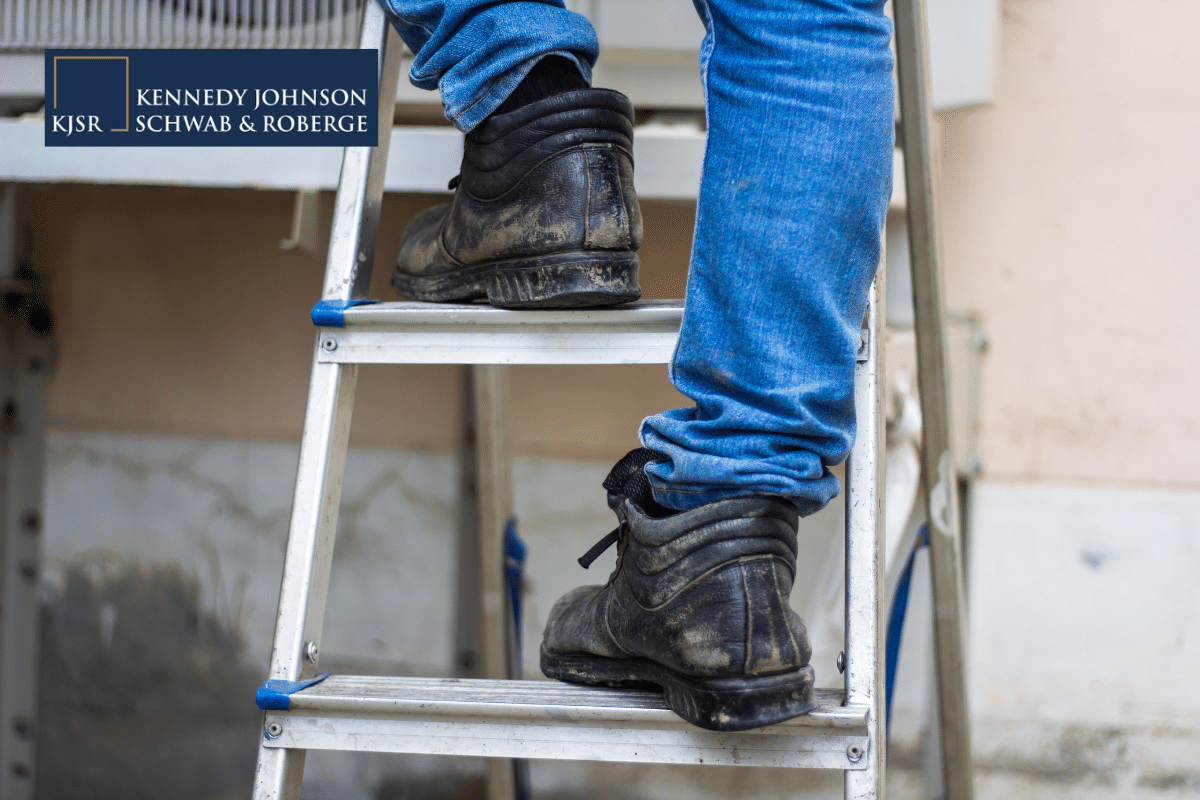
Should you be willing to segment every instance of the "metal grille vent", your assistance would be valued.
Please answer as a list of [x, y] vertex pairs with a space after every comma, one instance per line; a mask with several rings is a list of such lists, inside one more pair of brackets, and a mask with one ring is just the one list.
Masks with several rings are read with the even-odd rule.
[[0, 53], [72, 47], [143, 48], [341, 48], [355, 46], [360, 14], [365, 0], [0, 0]]

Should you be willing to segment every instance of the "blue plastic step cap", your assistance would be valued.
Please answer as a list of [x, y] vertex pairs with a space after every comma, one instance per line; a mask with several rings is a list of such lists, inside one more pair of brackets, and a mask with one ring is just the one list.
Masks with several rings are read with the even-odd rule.
[[328, 672], [318, 674], [313, 678], [302, 681], [268, 680], [256, 691], [256, 703], [261, 710], [282, 710], [286, 711], [290, 709], [290, 695], [323, 681], [332, 674]]
[[341, 328], [345, 327], [344, 318], [344, 310], [355, 306], [376, 303], [380, 301], [367, 299], [360, 299], [356, 300], [321, 300], [312, 308], [311, 317], [314, 324], [320, 327], [334, 327]]

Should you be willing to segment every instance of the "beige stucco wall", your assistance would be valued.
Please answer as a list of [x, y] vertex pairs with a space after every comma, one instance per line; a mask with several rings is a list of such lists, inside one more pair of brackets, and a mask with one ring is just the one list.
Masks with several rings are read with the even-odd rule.
[[[308, 310], [319, 296], [324, 263], [278, 246], [290, 233], [291, 194], [276, 192], [85, 186], [47, 186], [31, 189], [30, 208], [35, 235], [34, 264], [53, 278], [59, 357], [50, 403], [50, 425], [64, 429], [141, 431], [245, 438], [299, 440], [314, 336]], [[513, 441], [517, 453], [614, 460], [636, 445], [636, 427], [644, 416], [684, 402], [668, 383], [664, 366], [595, 367], [513, 367]], [[363, 445], [449, 450], [457, 446], [462, 368], [445, 366], [369, 366], [361, 369], [351, 441]], [[644, 203], [647, 234], [642, 252], [644, 293], [649, 297], [682, 297], [694, 210], [692, 203]], [[422, 207], [444, 200], [440, 196], [389, 196], [385, 199], [371, 297], [397, 298], [388, 281], [402, 226]]]
[[988, 476], [997, 479], [1199, 489], [1200, 479], [1200, 313], [1200, 54], [1195, 33], [1200, 27], [1200, 4], [1189, 0], [1006, 0], [1003, 4], [1000, 67], [995, 106], [949, 117], [944, 124], [943, 203], [947, 305], [976, 311], [983, 317], [992, 345], [985, 363], [981, 444]]

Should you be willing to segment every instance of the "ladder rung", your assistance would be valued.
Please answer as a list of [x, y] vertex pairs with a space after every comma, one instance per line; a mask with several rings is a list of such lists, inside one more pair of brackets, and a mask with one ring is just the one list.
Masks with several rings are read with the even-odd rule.
[[547, 310], [503, 310], [484, 305], [449, 305], [404, 302], [374, 303], [345, 309], [340, 316], [345, 327], [321, 327], [319, 361], [347, 363], [595, 364], [666, 363], [674, 350], [682, 317], [682, 301], [670, 301], [641, 301], [611, 309]]
[[867, 706], [842, 706], [842, 692], [816, 690], [817, 708], [809, 714], [771, 727], [736, 733], [715, 733], [692, 726], [664, 707], [660, 693], [587, 687], [548, 681], [516, 681], [336, 676], [291, 695], [289, 711], [266, 714], [266, 747], [420, 753], [425, 754], [660, 763], [688, 763], [845, 769], [867, 766]]

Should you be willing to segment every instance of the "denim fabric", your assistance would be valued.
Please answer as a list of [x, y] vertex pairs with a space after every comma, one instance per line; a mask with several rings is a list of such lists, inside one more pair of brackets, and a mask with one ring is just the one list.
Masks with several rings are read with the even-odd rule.
[[837, 481], [828, 469], [846, 458], [854, 436], [853, 375], [867, 293], [881, 255], [882, 229], [891, 188], [894, 129], [891, 28], [879, 1], [695, 0], [708, 31], [700, 54], [709, 129], [681, 337], [670, 367], [671, 381], [697, 405], [648, 417], [640, 427], [643, 445], [666, 454], [668, 460], [646, 466], [657, 501], [679, 510], [740, 494], [769, 493], [791, 497], [804, 515], [818, 510], [837, 493]]
[[[880, 0], [693, 0], [708, 30], [700, 54], [708, 132], [682, 333], [670, 367], [671, 381], [696, 404], [646, 418], [640, 432], [643, 444], [667, 457], [646, 467], [658, 502], [680, 510], [730, 496], [767, 493], [791, 497], [804, 515], [821, 508], [837, 493], [837, 481], [828, 469], [846, 458], [854, 437], [853, 374], [866, 295], [880, 258], [882, 228], [891, 186], [894, 134], [891, 29]], [[540, 57], [552, 53], [570, 56], [587, 75], [597, 52], [595, 34], [583, 18], [549, 2], [462, 0], [384, 0], [415, 55], [413, 78], [416, 85], [441, 87], [450, 119], [467, 131], [500, 103]]]
[[553, 54], [573, 60], [588, 81], [598, 54], [598, 41], [591, 23], [583, 16], [565, 9], [561, 0], [393, 0], [379, 0], [399, 34], [415, 55], [409, 77], [416, 87], [440, 90], [448, 118], [463, 132], [469, 132], [504, 101], [541, 57]]

